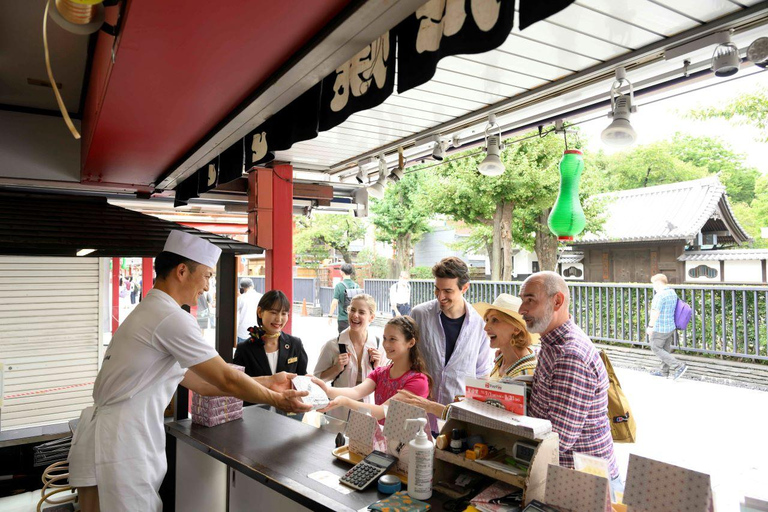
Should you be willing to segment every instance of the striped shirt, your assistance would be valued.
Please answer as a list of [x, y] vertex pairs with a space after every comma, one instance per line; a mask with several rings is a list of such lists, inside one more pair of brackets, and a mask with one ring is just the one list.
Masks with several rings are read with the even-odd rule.
[[678, 299], [678, 297], [674, 289], [667, 287], [655, 294], [652, 301], [651, 309], [659, 312], [659, 316], [653, 328], [654, 332], [667, 333], [674, 331], [676, 328], [674, 319], [674, 315]]
[[573, 452], [583, 453], [608, 460], [612, 479], [619, 474], [607, 415], [609, 382], [605, 367], [601, 360], [598, 352], [589, 338], [570, 318], [565, 324], [541, 336], [541, 348], [533, 381], [533, 388], [528, 411], [530, 416], [549, 420], [560, 438], [560, 466], [574, 468]]
[[536, 368], [537, 361], [535, 353], [532, 352], [516, 361], [513, 365], [506, 370], [503, 375], [500, 374], [503, 363], [503, 355], [499, 354], [494, 361], [494, 366], [489, 379], [513, 378], [523, 375], [533, 375]]

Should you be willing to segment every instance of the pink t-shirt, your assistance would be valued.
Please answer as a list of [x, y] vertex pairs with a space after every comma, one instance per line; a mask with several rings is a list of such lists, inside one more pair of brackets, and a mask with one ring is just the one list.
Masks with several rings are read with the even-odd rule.
[[[399, 390], [404, 389], [419, 396], [426, 398], [429, 396], [429, 385], [427, 376], [422, 373], [410, 370], [397, 379], [392, 379], [390, 376], [391, 365], [379, 367], [373, 370], [366, 378], [373, 380], [376, 385], [374, 394], [375, 404], [381, 405], [395, 395]], [[383, 419], [379, 422], [383, 424]]]

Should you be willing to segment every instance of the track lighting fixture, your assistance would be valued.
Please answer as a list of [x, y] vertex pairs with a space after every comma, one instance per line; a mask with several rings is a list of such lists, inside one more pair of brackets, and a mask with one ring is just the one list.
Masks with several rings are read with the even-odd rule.
[[741, 61], [738, 48], [730, 40], [730, 33], [726, 41], [718, 45], [715, 49], [712, 58], [711, 69], [717, 77], [726, 77], [734, 75], [739, 71], [740, 61]]
[[[485, 150], [487, 154], [483, 161], [478, 165], [478, 171], [482, 174], [490, 177], [502, 175], [505, 170], [504, 166], [500, 158], [500, 153], [503, 148], [501, 141], [501, 135], [500, 126], [496, 123], [496, 118], [494, 114], [490, 114], [488, 120], [488, 124], [485, 129]], [[489, 133], [495, 127], [498, 133], [490, 136]]]
[[757, 66], [764, 69], [768, 66], [768, 37], [759, 37], [749, 45], [747, 52], [747, 59], [754, 63]]
[[379, 199], [383, 197], [387, 181], [387, 177], [388, 171], [386, 161], [382, 152], [378, 158], [379, 175], [377, 180], [375, 183], [368, 187], [368, 196]]
[[[631, 145], [635, 142], [637, 135], [630, 122], [630, 114], [636, 112], [637, 108], [633, 105], [634, 101], [634, 95], [632, 83], [626, 78], [626, 69], [619, 66], [616, 70], [616, 76], [611, 88], [610, 94], [611, 100], [611, 112], [607, 115], [614, 120], [611, 123], [601, 134], [601, 139], [605, 144], [618, 147]], [[621, 88], [627, 84], [629, 87], [628, 94], [621, 93]]]
[[432, 153], [432, 158], [437, 161], [443, 161], [445, 156], [444, 146], [441, 140], [440, 135], [435, 135], [434, 146]]

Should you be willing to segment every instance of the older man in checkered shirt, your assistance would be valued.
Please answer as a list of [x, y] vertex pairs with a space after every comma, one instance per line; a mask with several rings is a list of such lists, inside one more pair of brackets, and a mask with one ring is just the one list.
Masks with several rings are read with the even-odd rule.
[[573, 453], [577, 452], [608, 460], [610, 471], [612, 492], [624, 490], [614, 453], [614, 447], [607, 414], [609, 381], [606, 370], [598, 352], [589, 338], [573, 321], [568, 310], [570, 295], [567, 284], [560, 275], [553, 272], [539, 272], [526, 279], [521, 288], [520, 296], [523, 302], [519, 309], [530, 332], [541, 334], [541, 346], [528, 409], [530, 416], [548, 419], [560, 438], [560, 466], [574, 468]]

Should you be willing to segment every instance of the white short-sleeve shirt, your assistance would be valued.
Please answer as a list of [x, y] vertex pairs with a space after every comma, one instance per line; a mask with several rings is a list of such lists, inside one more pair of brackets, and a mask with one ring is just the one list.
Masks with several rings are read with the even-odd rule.
[[123, 323], [115, 334], [105, 354], [102, 366], [94, 386], [94, 403], [99, 406], [114, 404], [130, 398], [153, 384], [177, 364], [182, 368], [188, 368], [216, 357], [219, 353], [207, 344], [194, 317], [180, 308], [179, 304], [169, 295], [153, 288]]

